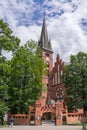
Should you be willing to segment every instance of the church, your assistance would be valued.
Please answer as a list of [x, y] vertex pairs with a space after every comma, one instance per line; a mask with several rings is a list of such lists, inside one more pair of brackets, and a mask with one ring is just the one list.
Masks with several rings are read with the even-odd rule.
[[[70, 112], [69, 111], [67, 106], [67, 102], [66, 98], [67, 96], [66, 89], [63, 82], [62, 77], [64, 72], [63, 67], [64, 69], [64, 63], [58, 54], [56, 57], [56, 60], [54, 64], [53, 61], [53, 52], [50, 39], [49, 40], [46, 24], [45, 18], [44, 16], [43, 22], [40, 39], [38, 44], [41, 48], [42, 52], [42, 57], [44, 61], [47, 65], [47, 67], [48, 75], [42, 75], [42, 80], [43, 86], [40, 98], [37, 101], [34, 106], [30, 106], [29, 109], [29, 113], [27, 114], [18, 114], [14, 115], [10, 114], [8, 115], [9, 117], [8, 119], [13, 116], [15, 121], [14, 123], [17, 125], [37, 125], [48, 124], [50, 123], [56, 125], [62, 125], [73, 124], [78, 123], [78, 124], [82, 122], [83, 118], [83, 110], [80, 109], [76, 111]], [[9, 120], [8, 121], [9, 123]]]

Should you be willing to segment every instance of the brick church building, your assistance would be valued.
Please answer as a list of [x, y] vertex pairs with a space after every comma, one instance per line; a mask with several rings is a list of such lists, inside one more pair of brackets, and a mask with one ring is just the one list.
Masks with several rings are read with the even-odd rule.
[[42, 77], [42, 81], [44, 85], [43, 86], [40, 98], [39, 99], [35, 104], [35, 106], [30, 106], [29, 109], [29, 114], [23, 114], [9, 115], [9, 119], [12, 115], [13, 116], [15, 120], [15, 124], [20, 124], [29, 125], [33, 123], [35, 125], [40, 125], [46, 123], [52, 123], [56, 125], [70, 124], [79, 123], [83, 120], [83, 110], [79, 109], [81, 110], [70, 112], [68, 110], [66, 96], [67, 96], [66, 91], [66, 89], [62, 80], [63, 71], [64, 63], [60, 58], [58, 54], [56, 57], [56, 60], [54, 64], [53, 63], [53, 52], [51, 44], [51, 41], [49, 40], [47, 30], [45, 18], [44, 17], [42, 27], [41, 34], [39, 42], [39, 46], [41, 47], [42, 53], [42, 57], [47, 65], [47, 70], [49, 74], [47, 75], [43, 75]]

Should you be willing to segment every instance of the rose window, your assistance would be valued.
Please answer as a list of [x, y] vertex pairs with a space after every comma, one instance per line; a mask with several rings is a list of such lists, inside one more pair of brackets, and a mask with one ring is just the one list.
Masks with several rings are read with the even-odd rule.
[[63, 100], [64, 94], [63, 90], [61, 89], [63, 88], [58, 88], [56, 92], [56, 96], [57, 100]]

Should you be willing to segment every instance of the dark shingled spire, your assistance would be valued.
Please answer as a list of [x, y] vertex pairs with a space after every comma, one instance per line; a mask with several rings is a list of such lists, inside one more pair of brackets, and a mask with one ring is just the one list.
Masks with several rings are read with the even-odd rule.
[[45, 19], [45, 18], [44, 16], [42, 28], [41, 35], [40, 39], [39, 44], [43, 50], [44, 49], [47, 50], [52, 51], [51, 42], [52, 41], [48, 40], [48, 36], [46, 24]]

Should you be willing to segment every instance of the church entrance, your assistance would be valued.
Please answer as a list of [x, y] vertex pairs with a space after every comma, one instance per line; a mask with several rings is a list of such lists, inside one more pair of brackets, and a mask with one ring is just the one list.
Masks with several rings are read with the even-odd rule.
[[65, 125], [67, 124], [66, 120], [66, 116], [64, 116], [66, 115], [62, 116], [62, 124]]
[[30, 125], [35, 125], [35, 116], [31, 116], [30, 119]]
[[42, 125], [55, 125], [55, 114], [54, 114], [50, 112], [45, 112], [47, 113], [43, 113], [42, 118]]

